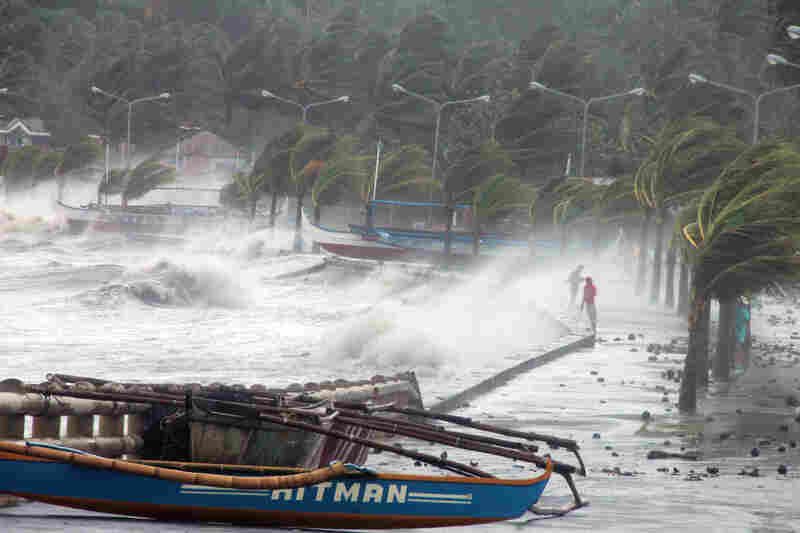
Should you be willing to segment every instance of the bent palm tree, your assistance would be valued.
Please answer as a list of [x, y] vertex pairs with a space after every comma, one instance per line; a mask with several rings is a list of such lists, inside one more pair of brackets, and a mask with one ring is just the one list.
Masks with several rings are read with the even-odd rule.
[[[735, 130], [723, 127], [709, 119], [700, 117], [690, 117], [684, 120], [669, 122], [650, 143], [650, 152], [638, 169], [634, 177], [634, 196], [645, 211], [645, 225], [643, 233], [645, 241], [648, 222], [655, 218], [655, 248], [650, 299], [654, 303], [659, 299], [661, 280], [661, 261], [665, 239], [663, 234], [667, 215], [667, 208], [683, 204], [691, 198], [699, 196], [724, 167], [747, 146], [736, 137]], [[645, 264], [644, 246], [642, 246], [637, 285], [640, 290], [644, 288]]]
[[789, 142], [770, 142], [748, 149], [725, 169], [700, 199], [695, 214], [682, 231], [693, 250], [692, 259], [694, 270], [689, 328], [690, 339], [679, 403], [681, 410], [693, 410], [696, 406], [696, 390], [698, 383], [704, 381], [708, 371], [708, 304], [711, 297], [726, 299], [748, 292], [756, 293], [777, 282], [796, 279], [800, 274], [800, 259], [797, 254], [800, 219], [796, 211], [800, 201], [800, 152], [797, 145]]
[[521, 183], [519, 179], [514, 177], [499, 174], [489, 178], [475, 188], [472, 201], [473, 235], [473, 253], [476, 257], [479, 253], [481, 229], [481, 225], [500, 215], [519, 209], [528, 209], [532, 212], [534, 208], [537, 192], [535, 188]]

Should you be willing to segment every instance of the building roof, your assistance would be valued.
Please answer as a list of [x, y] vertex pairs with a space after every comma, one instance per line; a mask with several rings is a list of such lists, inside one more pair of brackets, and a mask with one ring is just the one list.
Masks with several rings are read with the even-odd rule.
[[7, 134], [17, 130], [21, 130], [31, 136], [51, 136], [50, 132], [46, 131], [43, 121], [40, 118], [32, 117], [30, 118], [15, 118], [9, 122], [6, 126], [0, 129], [0, 134]]

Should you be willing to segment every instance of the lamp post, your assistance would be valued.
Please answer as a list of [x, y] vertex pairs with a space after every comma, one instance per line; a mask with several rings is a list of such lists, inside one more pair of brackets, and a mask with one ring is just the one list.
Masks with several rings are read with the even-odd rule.
[[[752, 99], [754, 103], [754, 114], [752, 140], [753, 146], [759, 142], [760, 108], [762, 102], [765, 97], [780, 93], [787, 92], [795, 89], [800, 88], [800, 84], [793, 85], [764, 92], [759, 94], [755, 94], [743, 89], [723, 83], [711, 80], [699, 74], [691, 73], [689, 76], [689, 80], [693, 85], [698, 84], [705, 84], [713, 86], [746, 96]], [[772, 63], [775, 57], [781, 57], [770, 54], [766, 60], [771, 64], [781, 64], [779, 63]]]
[[176, 147], [176, 156], [175, 165], [176, 173], [180, 171], [180, 160], [181, 150], [182, 136], [180, 131], [188, 132], [192, 132], [201, 131], [203, 128], [185, 125], [181, 125], [177, 128], [180, 130], [178, 135]]
[[[109, 141], [107, 136], [91, 134], [87, 136], [90, 138], [96, 140], [104, 144], [104, 178], [103, 182], [107, 188], [108, 187], [109, 181], [109, 167], [110, 145]], [[101, 188], [103, 187], [98, 187], [98, 195], [97, 199], [99, 204], [101, 204]], [[106, 193], [106, 205], [107, 203], [107, 191]]]
[[262, 88], [261, 95], [265, 98], [270, 98], [298, 107], [302, 112], [302, 123], [307, 124], [308, 111], [313, 108], [335, 103], [347, 103], [351, 100], [349, 96], [343, 96], [336, 98], [304, 105], [299, 103], [279, 96]]
[[[490, 95], [483, 95], [475, 98], [455, 100], [444, 102], [440, 102], [428, 97], [407, 89], [398, 84], [392, 84], [392, 90], [396, 93], [400, 93], [426, 102], [434, 106], [436, 110], [436, 121], [434, 137], [434, 147], [432, 165], [432, 182], [436, 182], [437, 176], [439, 139], [442, 113], [445, 108], [449, 106], [462, 105], [474, 103], [489, 103], [491, 99]], [[444, 251], [446, 256], [450, 256], [451, 246], [452, 212], [451, 200], [446, 192], [446, 223], [445, 244]]]
[[103, 90], [96, 86], [93, 86], [89, 89], [96, 94], [102, 94], [108, 97], [122, 102], [128, 106], [127, 121], [126, 165], [126, 169], [130, 169], [131, 159], [130, 155], [131, 147], [131, 127], [133, 106], [138, 103], [143, 103], [143, 102], [167, 99], [171, 98], [171, 94], [167, 92], [152, 96], [139, 98], [134, 100], [129, 100], [125, 98]]
[[637, 88], [624, 92], [602, 97], [594, 97], [587, 100], [546, 86], [538, 82], [534, 81], [530, 83], [530, 89], [551, 93], [577, 102], [583, 104], [583, 124], [581, 138], [581, 149], [580, 176], [585, 176], [585, 168], [588, 152], [587, 148], [588, 124], [589, 111], [592, 104], [597, 102], [606, 101], [622, 97], [633, 96], [642, 96], [646, 94], [645, 88]]
[[[294, 106], [302, 110], [302, 123], [307, 125], [308, 113], [310, 109], [336, 103], [350, 103], [350, 96], [345, 95], [340, 97], [322, 101], [310, 103], [305, 105], [295, 101], [281, 97], [265, 89], [261, 89], [261, 95], [265, 98], [271, 98]], [[298, 198], [298, 206], [296, 220], [296, 229], [293, 247], [295, 251], [301, 251], [303, 246], [301, 231], [301, 223], [302, 200]], [[312, 252], [319, 253], [319, 244], [313, 243]], [[319, 211], [315, 209], [315, 217], [319, 219]], [[273, 228], [274, 226], [274, 216], [273, 218]]]
[[787, 29], [787, 33], [790, 38], [790, 39], [795, 40], [800, 39], [800, 26], [796, 25], [790, 25]]

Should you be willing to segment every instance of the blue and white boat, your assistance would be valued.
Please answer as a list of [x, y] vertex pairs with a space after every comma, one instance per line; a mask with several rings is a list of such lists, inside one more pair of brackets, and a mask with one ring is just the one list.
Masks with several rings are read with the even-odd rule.
[[549, 459], [543, 472], [533, 479], [509, 480], [492, 478], [419, 476], [400, 474], [379, 474], [360, 467], [338, 463], [314, 471], [185, 463], [165, 465], [109, 459], [50, 444], [0, 441], [0, 492], [51, 504], [108, 513], [175, 521], [219, 522], [268, 526], [351, 529], [387, 529], [469, 525], [501, 521], [519, 517], [538, 501], [551, 476], [553, 464]]

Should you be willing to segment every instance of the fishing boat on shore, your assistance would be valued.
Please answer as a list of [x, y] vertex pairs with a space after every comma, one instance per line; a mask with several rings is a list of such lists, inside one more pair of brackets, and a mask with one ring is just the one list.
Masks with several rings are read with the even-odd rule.
[[[355, 259], [392, 260], [433, 263], [443, 261], [447, 233], [443, 229], [409, 228], [375, 225], [369, 212], [378, 206], [428, 208], [444, 208], [442, 204], [422, 202], [409, 202], [376, 200], [369, 202], [367, 221], [361, 224], [348, 224], [348, 230], [338, 230], [313, 223], [304, 215], [305, 227], [309, 228], [313, 239], [323, 250], [336, 255]], [[475, 235], [472, 231], [456, 230], [450, 233], [451, 251], [451, 261], [458, 263], [471, 263], [485, 258], [508, 257], [529, 257], [531, 253], [530, 241], [516, 238], [512, 235], [494, 232], [481, 232], [478, 236], [479, 253], [477, 258], [474, 254]], [[555, 255], [558, 250], [558, 243], [546, 239], [533, 242], [537, 255]], [[465, 210], [468, 206], [457, 206]]]
[[0, 441], [0, 491], [51, 504], [107, 513], [174, 521], [217, 522], [283, 527], [386, 529], [468, 525], [501, 521], [518, 517], [538, 501], [551, 476], [552, 462], [535, 478], [519, 480], [467, 477], [435, 477], [400, 474], [379, 474], [367, 469], [339, 462], [314, 471], [304, 471], [264, 468], [245, 469], [223, 465], [177, 464], [171, 465], [113, 460], [62, 447], [29, 442], [17, 444]]
[[[217, 522], [282, 527], [384, 529], [471, 525], [514, 519], [530, 511], [537, 514], [562, 515], [587, 504], [579, 495], [572, 476], [587, 474], [575, 441], [484, 424], [467, 418], [386, 404], [325, 400], [318, 396], [297, 397], [292, 405], [268, 402], [254, 398], [247, 402], [216, 399], [204, 394], [186, 396], [185, 412], [196, 412], [191, 403], [200, 402], [202, 412], [191, 416], [201, 418], [214, 413], [216, 424], [259, 432], [263, 423], [334, 438], [412, 459], [455, 474], [442, 476], [378, 473], [368, 468], [336, 460], [316, 468], [307, 469], [254, 465], [137, 459], [110, 459], [54, 443], [0, 440], [0, 492], [50, 504], [123, 515], [177, 521]], [[390, 444], [378, 438], [348, 435], [326, 425], [323, 421], [335, 418], [348, 425], [391, 436], [396, 435], [533, 464], [541, 470], [531, 479], [499, 479], [477, 467], [477, 463], [466, 464], [449, 459], [446, 454], [431, 455]], [[536, 506], [553, 472], [563, 477], [572, 493], [573, 503], [564, 509], [543, 509]], [[566, 449], [577, 456], [579, 467], [537, 454], [539, 448], [533, 442], [544, 442], [552, 449]], [[74, 393], [65, 397], [91, 398], [99, 404], [101, 393]], [[470, 432], [458, 431], [450, 427], [467, 427]], [[432, 425], [432, 421], [447, 423], [447, 427]], [[413, 418], [391, 418], [399, 413]], [[168, 397], [158, 401], [168, 405]], [[148, 401], [158, 400], [153, 394]]]
[[77, 207], [57, 202], [57, 211], [71, 233], [81, 233], [87, 230], [102, 232], [138, 235], [148, 235], [179, 236], [194, 228], [199, 230], [217, 228], [222, 224], [248, 222], [245, 218], [219, 206], [184, 205], [176, 204], [155, 204], [140, 206], [127, 206], [103, 205], [94, 203]]

